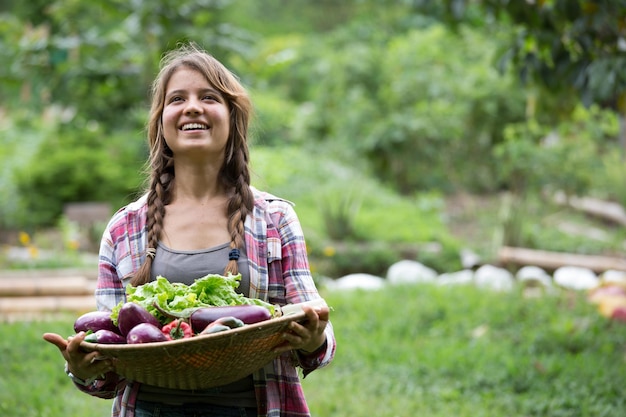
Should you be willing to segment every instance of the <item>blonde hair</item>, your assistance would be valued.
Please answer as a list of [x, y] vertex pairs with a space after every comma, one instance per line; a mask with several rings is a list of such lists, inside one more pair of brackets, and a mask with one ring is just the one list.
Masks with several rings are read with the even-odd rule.
[[[210, 84], [223, 95], [230, 109], [230, 132], [226, 148], [225, 158], [219, 173], [219, 180], [224, 189], [233, 191], [227, 205], [228, 229], [231, 237], [230, 250], [244, 248], [244, 220], [253, 207], [253, 194], [250, 188], [249, 155], [247, 140], [249, 121], [252, 111], [252, 105], [247, 92], [235, 75], [216, 59], [193, 44], [186, 44], [165, 54], [161, 62], [160, 72], [153, 83], [151, 93], [151, 108], [147, 127], [149, 148], [150, 152], [148, 161], [149, 179], [147, 194], [148, 199], [146, 256], [145, 261], [132, 278], [131, 284], [135, 286], [149, 282], [154, 255], [162, 230], [165, 207], [171, 200], [171, 188], [175, 176], [172, 151], [167, 147], [163, 134], [162, 115], [164, 106], [166, 86], [174, 72], [181, 67], [190, 68], [203, 74]], [[238, 274], [237, 258], [230, 257], [223, 274]]]

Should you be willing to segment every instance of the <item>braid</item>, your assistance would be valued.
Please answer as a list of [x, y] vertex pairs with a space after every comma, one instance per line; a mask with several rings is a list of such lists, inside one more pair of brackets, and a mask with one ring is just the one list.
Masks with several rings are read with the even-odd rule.
[[[161, 235], [165, 213], [165, 205], [169, 198], [169, 191], [173, 176], [166, 174], [161, 175], [160, 172], [167, 170], [167, 167], [155, 169], [151, 179], [151, 184], [147, 199], [147, 207], [148, 205], [146, 226], [147, 232], [147, 241], [146, 250], [147, 254], [144, 262], [131, 281], [131, 285], [136, 286], [144, 284], [150, 281], [150, 275], [155, 252]], [[165, 162], [161, 165], [166, 165], [165, 158], [159, 161]]]
[[[234, 192], [229, 200], [227, 209], [228, 223], [228, 229], [231, 236], [231, 241], [230, 246], [231, 250], [245, 247], [245, 235], [244, 224], [246, 216], [252, 212], [254, 199], [250, 185], [250, 177], [247, 162], [248, 155], [246, 146], [237, 147], [229, 164], [226, 165], [230, 172], [240, 172], [234, 182]], [[223, 274], [228, 275], [229, 273], [235, 275], [239, 273], [238, 268], [237, 259], [230, 259]]]

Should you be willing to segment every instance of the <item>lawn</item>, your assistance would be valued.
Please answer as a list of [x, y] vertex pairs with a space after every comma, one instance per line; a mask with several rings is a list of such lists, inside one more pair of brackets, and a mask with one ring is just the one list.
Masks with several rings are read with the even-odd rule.
[[[333, 308], [332, 318], [338, 342], [336, 358], [331, 365], [308, 376], [303, 383], [314, 416], [402, 417], [412, 415], [435, 417], [515, 417], [548, 416], [553, 417], [626, 416], [626, 371], [625, 366], [626, 326], [607, 322], [585, 298], [584, 294], [567, 292], [536, 298], [525, 297], [518, 291], [505, 294], [488, 292], [470, 287], [445, 287], [417, 285], [392, 287], [374, 292], [322, 293]], [[88, 415], [92, 417], [109, 415], [110, 402], [89, 397], [75, 389], [63, 372], [63, 363], [55, 348], [40, 339], [44, 331], [70, 334], [73, 315], [25, 323], [1, 323], [0, 358], [0, 415], [28, 417]]]

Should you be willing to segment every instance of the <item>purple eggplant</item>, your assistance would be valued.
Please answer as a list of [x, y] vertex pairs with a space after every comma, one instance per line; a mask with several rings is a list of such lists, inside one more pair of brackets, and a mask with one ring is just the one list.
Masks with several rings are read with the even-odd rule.
[[161, 330], [161, 328], [150, 323], [140, 323], [131, 329], [126, 336], [126, 340], [128, 344], [135, 344], [157, 342], [164, 342], [169, 340], [166, 336]]
[[133, 302], [126, 302], [121, 308], [118, 314], [118, 328], [123, 336], [127, 336], [132, 329], [139, 324], [144, 323], [148, 323], [160, 328], [160, 323], [157, 318], [140, 305]]
[[86, 313], [77, 318], [74, 324], [74, 329], [76, 333], [83, 331], [90, 331], [95, 332], [99, 330], [106, 330], [120, 334], [120, 330], [113, 323], [110, 312], [100, 311], [92, 311], [87, 313]]
[[104, 329], [100, 329], [95, 332], [90, 334], [86, 336], [84, 340], [91, 343], [110, 344], [125, 344], [127, 339], [119, 334], [109, 330]]
[[270, 311], [265, 307], [257, 305], [240, 305], [238, 306], [226, 306], [204, 307], [198, 309], [191, 314], [190, 319], [190, 323], [195, 333], [202, 332], [208, 325], [217, 320], [224, 317], [234, 317], [240, 320], [245, 324], [251, 324], [270, 319], [271, 315]]

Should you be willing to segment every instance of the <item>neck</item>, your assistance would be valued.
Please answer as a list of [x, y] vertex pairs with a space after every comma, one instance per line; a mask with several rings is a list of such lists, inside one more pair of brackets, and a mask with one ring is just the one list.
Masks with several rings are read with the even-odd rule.
[[222, 198], [226, 196], [227, 192], [220, 183], [218, 174], [219, 170], [210, 165], [206, 166], [193, 166], [185, 165], [180, 167], [176, 166], [175, 170], [176, 174], [174, 182], [173, 195], [173, 200], [181, 200], [201, 202], [213, 201], [217, 198]]

